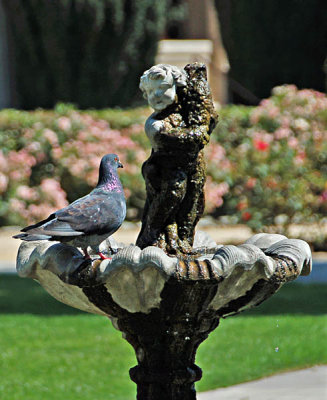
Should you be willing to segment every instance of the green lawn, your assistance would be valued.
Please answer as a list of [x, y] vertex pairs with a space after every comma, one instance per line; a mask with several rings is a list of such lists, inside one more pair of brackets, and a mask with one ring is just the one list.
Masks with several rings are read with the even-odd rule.
[[[136, 397], [134, 384], [129, 380], [128, 369], [136, 364], [132, 348], [121, 337], [121, 333], [115, 330], [106, 318], [86, 314], [65, 306], [49, 297], [41, 287], [33, 281], [12, 276], [0, 275], [0, 360], [0, 400], [7, 400], [95, 400], [132, 400]], [[255, 310], [221, 321], [219, 327], [199, 349], [197, 363], [203, 370], [204, 375], [197, 387], [202, 391], [221, 386], [226, 386], [285, 370], [301, 368], [316, 364], [327, 364], [327, 285], [303, 285], [291, 283], [285, 286], [273, 297]]]

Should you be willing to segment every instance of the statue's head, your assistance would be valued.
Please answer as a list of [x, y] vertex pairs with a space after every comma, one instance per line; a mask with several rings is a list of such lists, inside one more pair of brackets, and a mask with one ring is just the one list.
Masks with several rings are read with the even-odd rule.
[[144, 98], [148, 100], [149, 105], [156, 111], [160, 111], [164, 109], [169, 105], [175, 102], [176, 98], [176, 89], [180, 86], [186, 86], [187, 75], [185, 71], [175, 66], [164, 64], [159, 64], [152, 67], [143, 74], [140, 79], [140, 84], [139, 86], [143, 93]]

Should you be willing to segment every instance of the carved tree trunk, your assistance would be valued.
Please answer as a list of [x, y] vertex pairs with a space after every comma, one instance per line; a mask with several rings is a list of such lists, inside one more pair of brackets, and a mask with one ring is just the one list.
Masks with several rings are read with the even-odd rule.
[[156, 115], [156, 119], [164, 121], [165, 129], [158, 134], [155, 140], [160, 144], [160, 150], [153, 151], [150, 157], [143, 165], [142, 172], [146, 183], [147, 197], [142, 223], [142, 228], [136, 244], [142, 248], [152, 245], [160, 247], [169, 254], [181, 255], [192, 254], [192, 249], [195, 227], [204, 211], [204, 185], [206, 176], [203, 148], [209, 141], [211, 133], [217, 122], [217, 115], [214, 108], [207, 80], [205, 64], [193, 63], [185, 67], [188, 79], [186, 88], [178, 88], [178, 101]]

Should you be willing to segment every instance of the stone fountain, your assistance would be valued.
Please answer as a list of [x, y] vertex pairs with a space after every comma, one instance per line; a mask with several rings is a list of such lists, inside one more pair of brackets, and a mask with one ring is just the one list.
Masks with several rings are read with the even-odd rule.
[[146, 185], [147, 197], [142, 222], [142, 228], [135, 245], [124, 246], [107, 239], [101, 246], [103, 252], [116, 247], [116, 253], [108, 260], [85, 259], [79, 249], [63, 244], [51, 242], [22, 242], [17, 259], [17, 271], [20, 276], [35, 279], [56, 299], [73, 307], [92, 313], [108, 316], [114, 325], [134, 348], [138, 365], [130, 369], [130, 377], [137, 385], [137, 400], [196, 400], [194, 383], [202, 377], [202, 371], [195, 363], [196, 349], [218, 325], [220, 318], [232, 315], [259, 304], [276, 292], [283, 284], [311, 271], [312, 263], [310, 248], [306, 242], [275, 234], [256, 234], [240, 246], [218, 245], [205, 234], [194, 229], [204, 210], [205, 162], [203, 152], [217, 121], [206, 76], [206, 68], [202, 63], [188, 64], [183, 70], [176, 67], [165, 65], [154, 66], [142, 75], [140, 87], [155, 112], [146, 121], [145, 131], [152, 145], [152, 152], [142, 169]]

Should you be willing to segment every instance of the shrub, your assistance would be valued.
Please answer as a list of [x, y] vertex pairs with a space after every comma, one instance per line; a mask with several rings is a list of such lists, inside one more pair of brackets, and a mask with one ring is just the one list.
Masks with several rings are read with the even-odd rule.
[[215, 0], [218, 11], [224, 41], [231, 66], [230, 76], [260, 98], [264, 98], [269, 96], [271, 88], [285, 82], [295, 84], [299, 87], [308, 87], [322, 91], [326, 90], [323, 66], [326, 57], [327, 39], [327, 2], [323, 0], [290, 0], [286, 1], [276, 0]]
[[39, 0], [11, 0], [3, 3], [11, 36], [11, 53], [13, 53], [14, 77], [17, 88], [17, 100], [19, 108], [30, 109], [38, 107], [52, 108], [57, 101], [77, 103], [80, 108], [118, 106], [129, 106], [142, 98], [137, 84], [139, 76], [153, 63], [157, 50], [157, 43], [172, 15], [176, 18], [182, 16], [175, 10], [182, 7], [172, 6], [172, 0], [59, 0], [55, 1]]
[[95, 117], [96, 112], [84, 113], [66, 105], [59, 104], [53, 112], [48, 111], [24, 112], [9, 110], [0, 112], [0, 193], [1, 197], [0, 220], [1, 224], [22, 224], [31, 223], [45, 217], [50, 213], [64, 206], [90, 191], [97, 183], [99, 162], [102, 156], [107, 153], [118, 153], [124, 167], [120, 174], [128, 202], [129, 216], [138, 217], [144, 203], [144, 186], [141, 174], [141, 164], [147, 157], [147, 150], [142, 135], [144, 121], [148, 112], [143, 109], [134, 110], [130, 112], [114, 110], [100, 111], [99, 116]]
[[[327, 208], [327, 99], [324, 94], [311, 90], [299, 90], [293, 85], [275, 87], [271, 97], [262, 101], [259, 107], [231, 106], [220, 109], [220, 121], [205, 152], [207, 161], [206, 212], [224, 223], [244, 223], [256, 231], [265, 230], [274, 225], [276, 231], [285, 232], [292, 223], [314, 223], [325, 219]], [[141, 164], [148, 156], [151, 148], [142, 127], [151, 110], [143, 108], [124, 111], [120, 110], [78, 111], [69, 105], [59, 104], [54, 111], [23, 112], [12, 110], [0, 111], [0, 223], [5, 224], [27, 224], [46, 217], [48, 213], [87, 193], [96, 183], [100, 158], [107, 153], [113, 152], [119, 155], [124, 165], [120, 173], [128, 201], [129, 219], [138, 219], [142, 212], [145, 196], [144, 182], [141, 173]]]
[[278, 225], [282, 231], [291, 223], [310, 223], [319, 221], [327, 215], [327, 99], [324, 94], [311, 90], [299, 90], [293, 85], [274, 87], [271, 97], [262, 101], [257, 108], [238, 107], [234, 106], [221, 111], [219, 124], [207, 153], [209, 160], [209, 175], [214, 183], [220, 185], [224, 183], [228, 185], [223, 196], [218, 198], [215, 212], [212, 204], [208, 205], [215, 216], [229, 215], [233, 223], [246, 223], [255, 230], [260, 230], [267, 225]]

